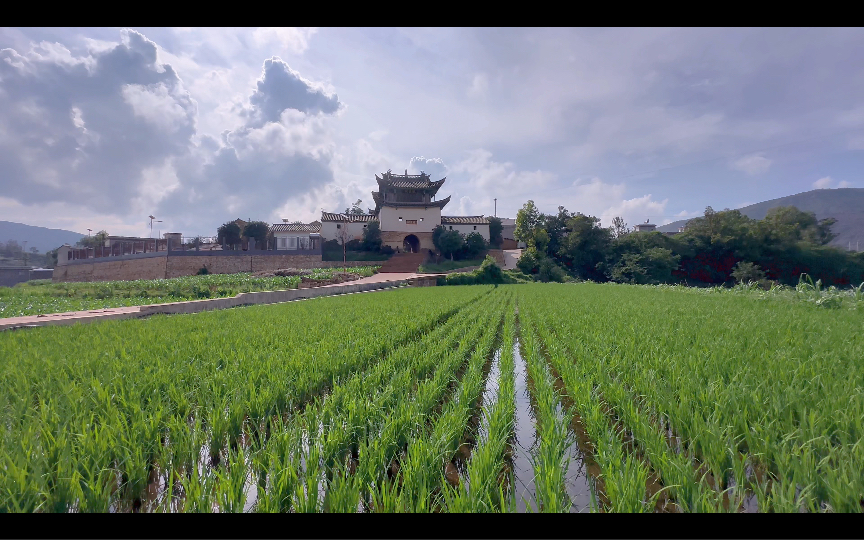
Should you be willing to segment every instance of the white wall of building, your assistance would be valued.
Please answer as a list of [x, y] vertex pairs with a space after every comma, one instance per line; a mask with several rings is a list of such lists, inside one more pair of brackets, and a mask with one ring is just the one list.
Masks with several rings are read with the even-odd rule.
[[474, 232], [480, 233], [485, 241], [489, 242], [490, 239], [489, 224], [475, 224], [477, 225], [469, 224], [445, 224], [444, 227], [448, 230], [455, 230], [466, 236]]
[[363, 232], [368, 222], [349, 222], [345, 223], [339, 222], [323, 221], [321, 229], [321, 236], [323, 241], [338, 240], [338, 232], [340, 229], [336, 226], [346, 227], [352, 239], [357, 239], [362, 240], [363, 236]]
[[292, 232], [274, 232], [273, 235], [276, 242], [276, 250], [283, 250], [309, 249], [312, 244], [311, 242], [309, 233]]
[[[380, 209], [379, 218], [382, 231], [394, 231], [403, 232], [407, 234], [421, 232], [430, 232], [437, 226], [441, 224], [441, 209], [437, 207], [406, 207], [396, 208], [384, 206]], [[414, 219], [417, 223], [414, 224], [408, 223]], [[402, 216], [402, 221], [398, 220]]]

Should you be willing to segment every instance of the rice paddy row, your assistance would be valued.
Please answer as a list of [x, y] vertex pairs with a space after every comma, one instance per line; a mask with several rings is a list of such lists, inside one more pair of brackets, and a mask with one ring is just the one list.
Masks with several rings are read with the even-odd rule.
[[625, 286], [534, 284], [410, 289], [199, 314], [38, 329], [0, 335], [0, 412], [5, 428], [0, 443], [0, 510], [25, 512], [188, 511], [249, 512], [574, 512], [862, 511], [862, 312], [730, 295]]

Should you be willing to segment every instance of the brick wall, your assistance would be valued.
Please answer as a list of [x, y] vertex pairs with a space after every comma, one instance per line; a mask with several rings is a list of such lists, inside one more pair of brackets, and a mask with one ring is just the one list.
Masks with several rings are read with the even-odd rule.
[[[240, 256], [199, 257], [191, 256], [169, 257], [168, 266], [166, 276], [170, 278], [197, 274], [201, 267], [206, 265], [209, 273], [217, 274], [228, 273], [273, 271], [286, 268], [310, 269], [315, 268], [334, 268], [343, 266], [342, 261], [322, 261], [321, 255], [272, 255], [262, 256], [238, 255]], [[345, 265], [349, 267], [374, 265], [380, 263], [364, 261], [349, 261]]]
[[170, 278], [194, 275], [203, 267], [207, 268], [209, 273], [216, 274], [228, 274], [251, 271], [251, 262], [252, 256], [248, 255], [237, 255], [235, 256], [217, 256], [213, 257], [205, 256], [183, 256], [169, 257], [166, 272], [166, 278]]
[[52, 282], [81, 282], [149, 279], [162, 279], [166, 277], [166, 266], [167, 256], [159, 257], [112, 261], [106, 261], [58, 266], [53, 270]]
[[[101, 259], [97, 262], [58, 266], [54, 269], [52, 278], [53, 282], [80, 282], [170, 278], [194, 275], [205, 265], [211, 274], [222, 274], [269, 271], [285, 268], [309, 269], [314, 268], [336, 268], [344, 266], [341, 261], [322, 261], [320, 255], [238, 255], [234, 256], [169, 256], [113, 261]], [[359, 266], [380, 265], [380, 262], [360, 261], [348, 261], [345, 266], [352, 267]]]

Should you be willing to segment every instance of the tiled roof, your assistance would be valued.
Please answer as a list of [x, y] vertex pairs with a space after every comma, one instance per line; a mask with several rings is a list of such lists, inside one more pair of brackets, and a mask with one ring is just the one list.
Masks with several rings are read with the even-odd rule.
[[373, 214], [342, 214], [322, 212], [322, 222], [368, 222], [376, 220], [376, 216]]
[[423, 207], [427, 208], [434, 207], [442, 208], [449, 203], [451, 197], [449, 196], [443, 199], [437, 201], [423, 202], [402, 202], [388, 201], [386, 202], [382, 200], [380, 192], [371, 192], [376, 205], [377, 210], [383, 206], [398, 207]]
[[430, 176], [425, 174], [415, 175], [395, 175], [391, 173], [384, 173], [381, 178], [376, 174], [376, 180], [380, 186], [387, 186], [399, 188], [414, 189], [432, 189], [436, 190], [442, 186], [446, 178], [436, 181], [430, 181]]
[[442, 186], [445, 180], [444, 178], [438, 181], [430, 181], [428, 177], [422, 179], [418, 178], [395, 177], [390, 181], [381, 179], [378, 184], [400, 188], [423, 189], [434, 189], [436, 190]]
[[442, 224], [448, 224], [452, 225], [457, 224], [488, 224], [489, 222], [487, 218], [483, 216], [442, 216], [441, 219]]
[[309, 224], [299, 223], [285, 223], [275, 224], [271, 226], [271, 232], [304, 232], [313, 233], [320, 232], [322, 223], [315, 221]]

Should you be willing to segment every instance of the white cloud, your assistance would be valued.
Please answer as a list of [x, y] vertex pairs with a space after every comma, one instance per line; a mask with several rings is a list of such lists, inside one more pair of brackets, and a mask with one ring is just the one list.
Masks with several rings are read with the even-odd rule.
[[823, 177], [819, 179], [813, 183], [813, 187], [817, 189], [823, 189], [830, 188], [834, 181], [832, 178], [827, 176], [828, 177]]
[[472, 82], [467, 92], [469, 97], [482, 98], [486, 96], [489, 88], [489, 83], [488, 76], [484, 73], [479, 73], [474, 75]]
[[750, 175], [756, 175], [764, 173], [770, 168], [772, 161], [760, 155], [753, 155], [741, 158], [735, 161], [731, 165], [732, 168], [746, 173]]
[[273, 27], [260, 27], [253, 31], [253, 39], [258, 47], [265, 48], [271, 46], [278, 46], [280, 53], [284, 51], [294, 54], [302, 54], [308, 48], [310, 39], [317, 30], [316, 28], [295, 28]]
[[526, 193], [549, 186], [556, 178], [555, 174], [545, 171], [518, 171], [513, 163], [492, 161], [492, 153], [483, 149], [477, 149], [469, 152], [467, 157], [452, 167], [453, 172], [466, 174], [473, 189], [486, 191], [490, 190], [503, 194]]
[[844, 188], [848, 188], [854, 185], [850, 182], [845, 180], [836, 182], [835, 180], [828, 176], [819, 179], [811, 185], [816, 189], [825, 189]]
[[164, 83], [160, 83], [155, 85], [147, 86], [136, 84], [130, 84], [123, 86], [121, 92], [125, 101], [132, 107], [134, 114], [153, 124], [160, 129], [169, 132], [173, 132], [194, 122], [195, 111], [185, 109]]
[[664, 214], [668, 199], [661, 201], [653, 201], [651, 193], [641, 197], [626, 199], [602, 212], [600, 216], [603, 225], [608, 225], [612, 223], [613, 218], [620, 216], [624, 218], [626, 222], [632, 225], [640, 223], [644, 223], [648, 218], [651, 223], [659, 225], [664, 224], [659, 222]]
[[426, 158], [422, 156], [411, 157], [408, 169], [411, 174], [418, 174], [421, 172], [431, 176], [432, 180], [438, 180], [446, 176], [448, 169], [444, 162], [441, 158]]

